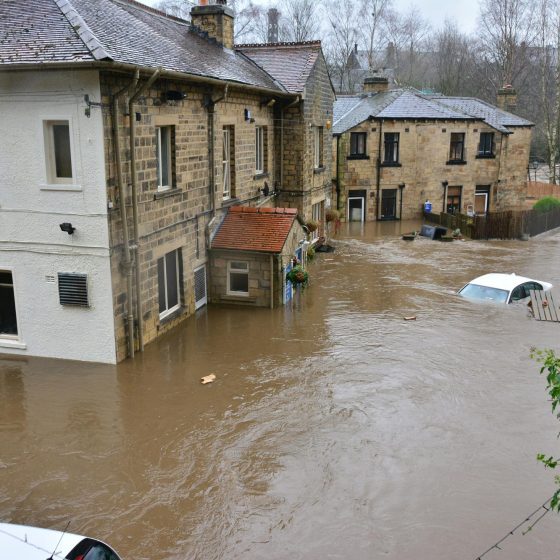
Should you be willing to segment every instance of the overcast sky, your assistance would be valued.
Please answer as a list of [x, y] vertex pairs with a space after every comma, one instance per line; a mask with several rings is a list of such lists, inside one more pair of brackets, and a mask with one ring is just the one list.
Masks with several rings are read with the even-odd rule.
[[[441, 27], [447, 17], [456, 21], [460, 30], [464, 33], [471, 33], [475, 28], [478, 11], [478, 0], [465, 1], [449, 0], [419, 0], [415, 1], [407, 0], [393, 0], [395, 8], [402, 13], [407, 11], [411, 5], [415, 5], [435, 29]], [[156, 4], [158, 0], [140, 0], [141, 2], [152, 6]], [[267, 4], [269, 0], [253, 0], [258, 4]]]

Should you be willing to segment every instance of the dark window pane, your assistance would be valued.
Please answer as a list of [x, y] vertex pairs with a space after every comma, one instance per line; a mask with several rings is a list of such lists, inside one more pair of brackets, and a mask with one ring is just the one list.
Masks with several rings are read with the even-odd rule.
[[168, 309], [175, 307], [178, 303], [179, 300], [177, 276], [178, 278], [177, 257], [177, 250], [167, 254], [165, 258], [166, 262], [167, 288], [167, 299]]
[[450, 160], [461, 161], [464, 159], [464, 133], [451, 133], [450, 156]]
[[384, 163], [398, 163], [399, 159], [399, 141], [400, 133], [385, 133], [384, 137], [385, 151], [385, 156]]
[[[9, 285], [6, 283], [0, 283], [0, 334], [16, 335], [18, 334], [15, 304], [15, 300], [13, 286]], [[9, 274], [10, 278], [10, 285], [11, 283], [11, 273], [2, 273], [2, 276]]]
[[169, 173], [170, 169], [171, 148], [170, 129], [169, 127], [161, 127], [161, 179], [162, 183], [161, 186], [171, 186], [171, 178]]
[[244, 273], [236, 273], [232, 272], [230, 275], [230, 291], [235, 292], [239, 292], [248, 293], [248, 274]]
[[55, 172], [57, 178], [72, 178], [72, 173], [71, 154], [70, 143], [69, 124], [52, 124], [53, 132], [54, 149], [55, 161]]
[[165, 293], [166, 289], [165, 280], [164, 261], [163, 257], [158, 260], [158, 281], [159, 303], [159, 311], [160, 313], [164, 312], [167, 308], [166, 303], [166, 297]]

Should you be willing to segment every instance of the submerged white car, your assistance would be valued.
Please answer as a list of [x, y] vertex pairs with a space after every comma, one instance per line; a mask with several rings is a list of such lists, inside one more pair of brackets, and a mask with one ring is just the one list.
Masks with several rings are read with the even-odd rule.
[[122, 560], [120, 556], [108, 545], [98, 540], [70, 533], [59, 531], [6, 523], [0, 523], [0, 558], [8, 560]]
[[552, 284], [545, 282], [528, 278], [514, 274], [490, 273], [476, 278], [464, 286], [458, 293], [461, 296], [473, 299], [494, 301], [500, 303], [511, 303], [524, 300], [530, 297], [529, 290], [542, 290], [547, 291], [552, 288]]

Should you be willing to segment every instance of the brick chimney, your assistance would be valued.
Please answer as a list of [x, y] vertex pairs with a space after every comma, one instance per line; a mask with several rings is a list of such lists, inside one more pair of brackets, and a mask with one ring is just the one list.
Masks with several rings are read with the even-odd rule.
[[234, 16], [233, 12], [227, 5], [226, 0], [217, 0], [217, 3], [208, 5], [206, 0], [200, 0], [200, 5], [196, 6], [191, 9], [191, 24], [194, 29], [199, 32], [207, 33], [209, 37], [214, 39], [226, 49], [233, 49], [234, 41], [234, 32], [233, 28], [234, 20]]
[[509, 85], [505, 85], [500, 89], [498, 90], [497, 101], [497, 106], [501, 109], [507, 111], [512, 111], [516, 109], [517, 103], [517, 93], [513, 86]]
[[376, 76], [372, 77], [368, 77], [364, 79], [363, 90], [364, 93], [378, 93], [387, 92], [389, 89], [389, 81], [387, 77]]

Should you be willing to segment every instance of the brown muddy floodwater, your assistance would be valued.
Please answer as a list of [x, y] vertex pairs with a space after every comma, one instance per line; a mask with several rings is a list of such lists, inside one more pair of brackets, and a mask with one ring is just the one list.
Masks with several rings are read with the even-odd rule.
[[[401, 241], [398, 232], [412, 229], [413, 224], [349, 224], [337, 238], [335, 254], [318, 255], [310, 270], [312, 285], [289, 306], [277, 310], [209, 307], [135, 358], [116, 367], [40, 359], [0, 360], [0, 520], [62, 529], [70, 519], [70, 531], [95, 536], [112, 544], [126, 560], [233, 559], [359, 559], [473, 560], [554, 493], [553, 474], [535, 462], [539, 451], [559, 455], [558, 423], [550, 412], [543, 378], [529, 356], [531, 346], [560, 348], [560, 325], [532, 320], [523, 306], [473, 303], [453, 294], [466, 281], [488, 271], [513, 271], [560, 285], [560, 232], [528, 241], [462, 242]], [[484, 560], [526, 560], [559, 557], [560, 517], [550, 513], [527, 536], [514, 535]], [[199, 377], [215, 372], [217, 382], [202, 386]], [[402, 320], [416, 314], [417, 321]]]

